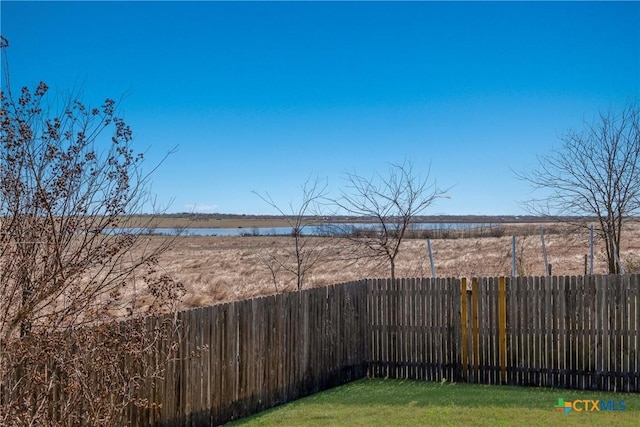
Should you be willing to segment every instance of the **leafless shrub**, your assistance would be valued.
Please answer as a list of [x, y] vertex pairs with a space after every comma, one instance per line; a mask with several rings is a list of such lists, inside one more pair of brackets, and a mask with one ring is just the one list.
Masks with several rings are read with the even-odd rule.
[[320, 245], [315, 244], [316, 240], [306, 235], [304, 231], [308, 224], [306, 218], [311, 215], [321, 216], [320, 203], [327, 194], [327, 183], [319, 178], [309, 178], [302, 187], [302, 198], [299, 205], [295, 205], [291, 202], [288, 210], [279, 206], [268, 193], [264, 195], [254, 192], [260, 198], [280, 213], [291, 229], [291, 244], [260, 255], [260, 259], [263, 265], [270, 273], [277, 293], [277, 277], [279, 272], [283, 271], [288, 273], [294, 277], [297, 291], [302, 289], [306, 278], [323, 255], [323, 251]]
[[89, 327], [69, 328], [54, 332], [32, 333], [19, 340], [13, 340], [5, 347], [2, 367], [5, 374], [2, 379], [2, 404], [0, 408], [0, 424], [5, 425], [27, 425], [50, 426], [73, 425], [112, 426], [127, 424], [127, 415], [135, 411], [155, 410], [157, 404], [149, 399], [148, 393], [162, 377], [166, 363], [175, 355], [175, 347], [166, 347], [162, 353], [156, 350], [163, 342], [174, 337], [176, 325], [172, 318], [168, 317], [155, 322], [153, 328], [146, 327], [144, 320], [139, 319], [116, 323], [105, 323]]
[[[116, 102], [108, 98], [99, 108], [92, 108], [71, 97], [61, 105], [47, 103], [48, 86], [42, 81], [32, 90], [24, 86], [16, 96], [10, 87], [8, 67], [4, 61], [0, 100], [0, 425], [119, 425], [124, 412], [132, 406], [150, 407], [154, 404], [138, 394], [141, 384], [152, 380], [163, 366], [162, 361], [146, 359], [147, 349], [160, 340], [171, 340], [173, 326], [148, 330], [135, 320], [138, 316], [173, 311], [184, 289], [158, 267], [157, 257], [168, 249], [172, 239], [157, 240], [144, 235], [148, 222], [127, 233], [115, 233], [111, 230], [125, 218], [140, 211], [149, 200], [147, 177], [142, 168], [143, 156], [132, 149], [133, 132], [117, 113]], [[113, 318], [131, 320], [114, 325]], [[1, 47], [9, 46], [3, 37]]]

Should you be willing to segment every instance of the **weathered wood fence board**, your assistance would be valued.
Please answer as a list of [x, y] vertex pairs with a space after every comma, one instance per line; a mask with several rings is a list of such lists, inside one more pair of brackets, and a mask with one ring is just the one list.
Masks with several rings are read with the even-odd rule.
[[[164, 379], [157, 382], [153, 390], [144, 390], [148, 397], [162, 405], [154, 411], [138, 412], [132, 416], [132, 422], [137, 425], [189, 426], [216, 425], [346, 382], [363, 377], [366, 373], [367, 323], [366, 282], [357, 282], [195, 309], [179, 313], [180, 333], [178, 337], [178, 356], [168, 364]], [[169, 349], [157, 347], [158, 358]]]
[[370, 376], [471, 382], [601, 390], [640, 391], [640, 358], [638, 353], [640, 328], [640, 275], [621, 276], [479, 278], [467, 283], [466, 279], [373, 280], [369, 282], [369, 332], [371, 347], [368, 372]]
[[459, 375], [460, 365], [459, 345], [460, 287], [459, 281], [452, 279], [419, 279], [403, 280], [377, 279], [368, 282], [368, 306], [374, 311], [369, 314], [368, 333], [371, 347], [368, 359], [368, 375], [378, 377], [411, 378], [439, 381], [443, 379], [451, 380]]
[[[217, 425], [363, 376], [465, 382], [640, 392], [640, 275], [618, 276], [481, 278], [471, 280], [447, 278], [430, 279], [366, 280], [190, 310], [179, 313], [178, 356], [168, 364], [165, 378], [142, 392], [161, 406], [153, 410], [131, 412], [132, 425], [184, 426]], [[156, 344], [149, 360], [165, 360], [169, 343], [165, 341]], [[150, 318], [146, 324], [150, 331], [157, 326]]]

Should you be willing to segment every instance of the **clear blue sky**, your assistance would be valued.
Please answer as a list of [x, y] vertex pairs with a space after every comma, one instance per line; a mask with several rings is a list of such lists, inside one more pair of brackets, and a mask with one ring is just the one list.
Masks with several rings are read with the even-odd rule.
[[366, 176], [387, 170], [387, 163], [410, 159], [422, 175], [428, 171], [441, 187], [450, 187], [450, 199], [439, 200], [426, 214], [522, 214], [520, 202], [530, 197], [529, 186], [515, 178], [511, 170], [535, 166], [536, 154], [546, 153], [569, 128], [578, 128], [597, 113], [640, 98], [640, 2], [544, 2], [350, 3], [336, 2], [18, 2], [1, 1], [1, 33], [10, 40], [9, 56], [12, 84], [35, 86], [41, 79], [60, 92], [81, 88], [84, 101], [96, 106], [105, 98], [126, 95], [121, 108], [134, 131], [136, 148], [146, 151], [149, 166], [176, 145], [178, 149], [154, 175], [152, 190], [163, 205], [173, 200], [169, 212], [195, 211], [256, 214], [274, 212], [251, 191], [269, 192], [281, 206], [299, 200], [301, 184], [311, 175], [326, 177], [334, 195], [345, 185], [341, 175], [347, 170]]

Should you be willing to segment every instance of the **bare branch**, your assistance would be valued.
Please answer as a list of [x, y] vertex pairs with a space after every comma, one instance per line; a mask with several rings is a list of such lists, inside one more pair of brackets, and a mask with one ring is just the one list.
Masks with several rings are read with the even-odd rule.
[[539, 156], [537, 169], [515, 173], [517, 177], [526, 181], [535, 189], [545, 189], [549, 194], [541, 199], [532, 199], [524, 203], [530, 212], [557, 217], [567, 216], [595, 218], [599, 233], [605, 241], [610, 273], [619, 273], [620, 267], [616, 261], [616, 252], [620, 245], [623, 220], [640, 213], [640, 109], [638, 104], [630, 104], [617, 114], [612, 112], [600, 113], [597, 119], [590, 123], [585, 123], [583, 131], [569, 131], [561, 139], [563, 145], [546, 156]]
[[424, 212], [436, 199], [444, 196], [445, 191], [439, 189], [435, 182], [429, 183], [429, 172], [424, 179], [415, 174], [412, 163], [406, 161], [401, 164], [390, 164], [388, 175], [375, 174], [369, 179], [355, 173], [345, 173], [344, 177], [347, 183], [347, 191], [343, 191], [341, 197], [333, 202], [346, 213], [360, 217], [375, 224], [375, 228], [364, 233], [344, 233], [353, 243], [366, 250], [370, 257], [386, 259], [389, 265], [391, 277], [395, 278], [395, 260], [400, 250], [400, 246], [415, 216]]
[[276, 273], [282, 269], [292, 274], [296, 281], [296, 289], [300, 290], [304, 285], [306, 277], [323, 255], [322, 249], [304, 234], [305, 227], [309, 226], [310, 217], [322, 216], [322, 203], [328, 192], [328, 186], [326, 180], [318, 177], [309, 177], [301, 188], [302, 196], [300, 203], [296, 205], [290, 201], [288, 212], [279, 206], [267, 192], [263, 195], [254, 191], [255, 194], [281, 214], [291, 229], [292, 245], [282, 254], [275, 253], [271, 254], [264, 254], [260, 257], [265, 267], [270, 271], [277, 292]]
[[[172, 238], [150, 240], [144, 234], [144, 223], [154, 218], [147, 215], [138, 228], [120, 233], [114, 231], [123, 221], [141, 212], [150, 200], [148, 182], [150, 172], [144, 173], [143, 156], [132, 149], [133, 131], [119, 115], [114, 101], [107, 98], [100, 107], [92, 108], [77, 99], [68, 98], [59, 105], [48, 103], [49, 87], [42, 82], [32, 89], [23, 87], [18, 94], [9, 87], [8, 68], [5, 60], [0, 98], [0, 385], [0, 424], [13, 425], [18, 418], [21, 425], [118, 424], [116, 418], [130, 406], [135, 395], [135, 386], [156, 374], [159, 367], [148, 361], [144, 349], [162, 339], [171, 339], [171, 329], [156, 333], [143, 330], [135, 319], [141, 315], [171, 312], [184, 289], [158, 268], [157, 257], [171, 245]], [[122, 371], [122, 358], [128, 358], [141, 369], [134, 374]], [[92, 383], [93, 371], [108, 378], [109, 389]], [[137, 297], [145, 294], [149, 305], [138, 305]], [[115, 323], [114, 319], [130, 318], [129, 323]], [[6, 39], [0, 37], [0, 49], [7, 46]]]

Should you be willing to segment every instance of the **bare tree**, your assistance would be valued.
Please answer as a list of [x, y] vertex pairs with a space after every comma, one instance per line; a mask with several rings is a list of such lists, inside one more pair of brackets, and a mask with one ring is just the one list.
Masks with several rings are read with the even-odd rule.
[[[111, 423], [131, 405], [138, 385], [161, 365], [133, 378], [121, 371], [123, 357], [144, 365], [146, 348], [167, 335], [149, 334], [131, 322], [115, 326], [105, 326], [115, 319], [132, 319], [141, 314], [156, 314], [173, 309], [183, 289], [159, 269], [156, 258], [167, 249], [171, 240], [153, 240], [143, 235], [146, 225], [125, 233], [112, 232], [125, 219], [139, 212], [149, 200], [148, 179], [142, 168], [143, 157], [131, 148], [133, 132], [117, 112], [116, 103], [109, 98], [98, 108], [91, 108], [74, 98], [60, 105], [47, 103], [48, 86], [41, 81], [33, 91], [24, 86], [17, 95], [11, 89], [6, 58], [3, 54], [2, 85], [0, 99], [0, 424], [9, 425], [19, 420], [26, 425], [86, 424], [99, 425]], [[94, 372], [105, 374], [113, 383], [110, 390], [91, 385]], [[2, 48], [9, 43], [2, 37]]]
[[347, 189], [335, 203], [340, 208], [351, 215], [355, 215], [373, 223], [373, 229], [357, 234], [349, 233], [345, 234], [370, 256], [386, 260], [389, 265], [391, 278], [395, 278], [395, 261], [400, 249], [401, 244], [415, 217], [425, 211], [436, 199], [445, 196], [445, 191], [439, 189], [435, 182], [429, 183], [429, 173], [423, 178], [415, 174], [412, 163], [406, 161], [401, 164], [391, 164], [387, 176], [376, 174], [370, 179], [354, 173], [346, 173]]
[[620, 264], [616, 261], [622, 240], [623, 221], [640, 212], [640, 109], [637, 104], [630, 104], [617, 114], [612, 112], [602, 113], [591, 123], [586, 123], [582, 131], [570, 131], [561, 138], [562, 146], [545, 156], [539, 156], [537, 169], [515, 174], [529, 182], [533, 188], [546, 190], [550, 193], [543, 198], [530, 200], [525, 204], [531, 211], [538, 214], [561, 217], [566, 216], [595, 217], [599, 234], [605, 243], [609, 273], [620, 273]]
[[309, 217], [321, 215], [320, 209], [321, 203], [327, 194], [327, 182], [317, 177], [307, 179], [302, 188], [302, 198], [299, 205], [295, 205], [290, 201], [288, 211], [278, 205], [268, 193], [262, 195], [254, 191], [255, 194], [281, 214], [291, 229], [291, 245], [287, 248], [281, 248], [285, 253], [279, 253], [277, 247], [274, 253], [260, 255], [260, 258], [271, 274], [277, 292], [277, 281], [276, 276], [281, 269], [290, 273], [295, 277], [297, 290], [301, 290], [304, 284], [307, 275], [322, 256], [323, 251], [321, 246], [311, 236], [305, 235], [304, 230], [309, 224]]

